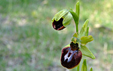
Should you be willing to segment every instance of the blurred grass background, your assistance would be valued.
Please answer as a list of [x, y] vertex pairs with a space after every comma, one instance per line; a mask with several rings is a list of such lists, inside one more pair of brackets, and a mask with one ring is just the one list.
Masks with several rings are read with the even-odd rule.
[[[70, 43], [70, 40], [75, 31], [74, 24], [73, 20], [70, 26], [65, 29], [61, 31], [57, 31], [52, 28], [51, 18], [59, 11], [63, 9], [69, 9], [71, 8], [75, 10], [75, 5], [77, 1], [77, 0], [26, 0], [0, 0], [0, 71], [66, 71], [66, 69], [65, 68], [61, 66], [60, 61], [61, 49], [66, 45]], [[86, 58], [88, 63], [88, 70], [91, 66], [92, 67], [94, 71], [112, 71], [113, 69], [113, 36], [113, 17], [113, 0], [80, 0], [81, 7], [80, 18], [80, 23], [79, 27], [81, 28], [81, 27], [86, 19], [89, 19], [90, 34], [94, 36], [94, 41], [90, 43], [87, 45], [89, 49], [93, 52], [96, 57], [94, 60], [89, 58]], [[75, 69], [74, 69], [70, 71], [75, 71]]]

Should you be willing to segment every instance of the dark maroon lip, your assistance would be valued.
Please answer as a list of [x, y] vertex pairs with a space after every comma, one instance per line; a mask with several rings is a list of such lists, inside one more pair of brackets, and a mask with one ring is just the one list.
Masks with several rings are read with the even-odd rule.
[[52, 24], [52, 25], [55, 30], [61, 30], [65, 28], [62, 23], [63, 22], [63, 18], [62, 17], [59, 21], [55, 21], [55, 19]]
[[70, 49], [72, 48], [69, 47], [64, 48], [62, 49], [61, 60], [61, 65], [69, 69], [71, 69], [75, 67], [80, 63], [82, 56], [82, 52], [79, 50], [74, 50], [74, 51]]

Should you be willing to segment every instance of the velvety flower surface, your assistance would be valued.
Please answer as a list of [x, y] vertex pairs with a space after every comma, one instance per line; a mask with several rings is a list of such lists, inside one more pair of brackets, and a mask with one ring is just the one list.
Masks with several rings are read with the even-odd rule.
[[63, 48], [62, 51], [61, 58], [61, 62], [62, 66], [63, 66], [69, 69], [76, 67], [80, 62], [82, 57], [82, 52], [79, 50], [72, 50], [71, 47], [65, 47], [67, 48]]

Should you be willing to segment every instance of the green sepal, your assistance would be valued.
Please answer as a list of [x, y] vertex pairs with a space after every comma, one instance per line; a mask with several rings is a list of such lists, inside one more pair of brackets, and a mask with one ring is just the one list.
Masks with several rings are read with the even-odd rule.
[[79, 37], [80, 37], [84, 36], [87, 30], [89, 20], [86, 20], [80, 31]]
[[70, 47], [70, 44], [69, 44], [64, 47]]
[[89, 57], [93, 59], [95, 59], [95, 57], [91, 51], [85, 46], [81, 45], [81, 48], [80, 49], [83, 55]]
[[80, 9], [80, 5], [79, 0], [76, 4], [76, 13], [78, 16], [79, 18]]
[[55, 21], [59, 21], [61, 18], [67, 14], [68, 14], [69, 11], [65, 9], [62, 10], [55, 14], [55, 15], [52, 20], [52, 23], [55, 19]]
[[68, 12], [68, 14], [63, 17], [63, 26], [67, 27], [71, 22], [72, 18], [72, 16], [70, 12]]
[[77, 38], [78, 36], [78, 34], [76, 33], [72, 36]]
[[91, 69], [90, 67], [90, 71], [93, 71], [92, 67]]
[[87, 71], [87, 66], [86, 59], [84, 59], [82, 66], [81, 71]]
[[85, 36], [81, 37], [81, 44], [85, 45], [89, 42], [93, 41], [94, 40], [92, 36], [90, 34], [89, 36]]

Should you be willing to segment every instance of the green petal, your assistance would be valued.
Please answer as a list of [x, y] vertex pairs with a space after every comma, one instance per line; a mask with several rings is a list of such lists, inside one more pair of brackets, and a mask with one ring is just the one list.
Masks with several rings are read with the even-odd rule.
[[89, 49], [85, 46], [81, 45], [80, 51], [81, 49], [82, 54], [93, 59], [95, 59], [95, 57]]
[[94, 40], [92, 36], [90, 34], [89, 36], [85, 36], [81, 37], [81, 44], [85, 44], [85, 45], [89, 42], [90, 42]]
[[87, 71], [87, 66], [86, 59], [84, 59], [82, 66], [81, 71]]

